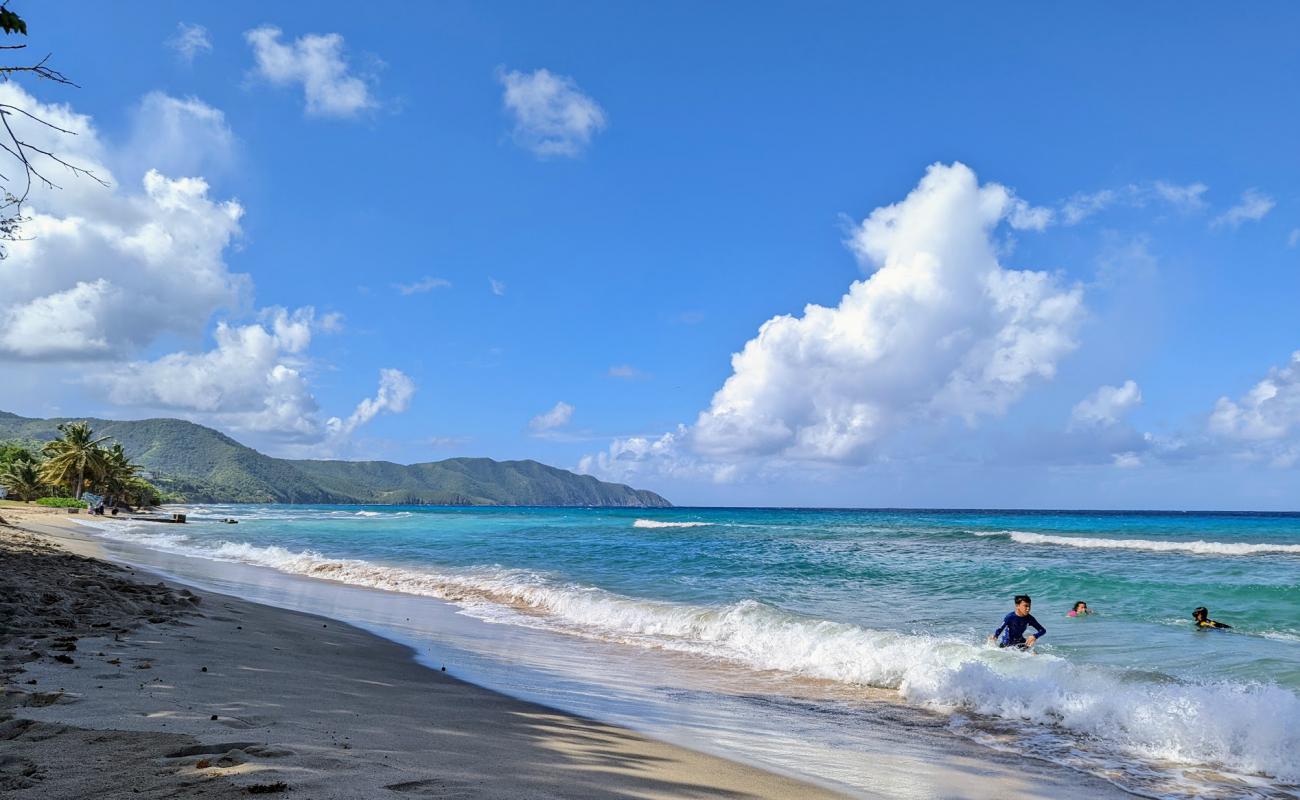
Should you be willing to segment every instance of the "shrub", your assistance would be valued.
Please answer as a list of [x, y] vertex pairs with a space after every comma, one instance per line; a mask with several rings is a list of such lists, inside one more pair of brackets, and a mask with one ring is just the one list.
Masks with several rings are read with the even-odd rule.
[[56, 508], [86, 508], [87, 504], [83, 501], [71, 498], [59, 497], [44, 497], [36, 500], [36, 504], [42, 506]]

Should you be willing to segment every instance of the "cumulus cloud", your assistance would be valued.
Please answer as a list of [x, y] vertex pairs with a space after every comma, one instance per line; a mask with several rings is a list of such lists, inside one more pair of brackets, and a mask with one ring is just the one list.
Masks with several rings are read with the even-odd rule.
[[1142, 397], [1139, 387], [1134, 380], [1128, 380], [1120, 387], [1103, 385], [1073, 408], [1071, 422], [1075, 427], [1106, 426], [1115, 425], [1142, 402]]
[[407, 296], [421, 293], [425, 293], [442, 288], [450, 288], [452, 285], [450, 281], [440, 278], [425, 276], [424, 278], [409, 284], [395, 284], [394, 287], [403, 295]]
[[835, 308], [808, 304], [802, 316], [784, 315], [770, 319], [732, 360], [733, 373], [697, 420], [694, 432], [695, 447], [712, 456], [777, 455], [788, 458], [856, 462], [870, 457], [873, 446], [888, 432], [917, 419], [956, 415], [972, 423], [983, 415], [1002, 413], [1034, 381], [1053, 377], [1058, 360], [1075, 347], [1074, 332], [1082, 316], [1082, 289], [1064, 286], [1047, 272], [1009, 270], [999, 265], [991, 233], [1015, 208], [1013, 194], [998, 184], [981, 185], [969, 167], [933, 165], [917, 187], [902, 202], [875, 210], [854, 232], [849, 247], [874, 274], [853, 284]]
[[[213, 200], [203, 178], [171, 178], [151, 169], [134, 186], [108, 189], [90, 180], [70, 179], [59, 189], [35, 188], [24, 210], [30, 218], [22, 230], [26, 239], [9, 245], [0, 300], [0, 359], [80, 360], [125, 356], [167, 334], [198, 336], [213, 312], [243, 306], [250, 286], [247, 276], [231, 273], [224, 259], [225, 250], [239, 234], [243, 209], [237, 202]], [[112, 183], [111, 163], [122, 159], [104, 147], [90, 118], [76, 113], [66, 106], [40, 103], [13, 84], [0, 85], [0, 101], [26, 110], [79, 135], [64, 136], [18, 117], [11, 120], [37, 146], [60, 154]]]
[[366, 398], [361, 401], [351, 415], [345, 420], [335, 417], [329, 419], [325, 425], [331, 435], [348, 436], [359, 427], [369, 422], [381, 412], [399, 413], [406, 410], [415, 391], [415, 383], [400, 370], [387, 368], [381, 370], [380, 382], [377, 394], [374, 398]]
[[333, 315], [318, 317], [312, 307], [290, 310], [274, 307], [262, 310], [259, 321], [241, 326], [219, 321], [213, 336], [215, 346], [207, 351], [170, 353], [152, 361], [137, 361], [95, 374], [87, 380], [107, 390], [108, 399], [115, 404], [173, 413], [234, 432], [260, 434], [281, 442], [304, 445], [339, 443], [382, 412], [396, 413], [406, 410], [416, 387], [399, 369], [382, 369], [376, 397], [363, 399], [347, 419], [332, 417], [322, 422], [318, 403], [307, 378], [311, 366], [307, 353], [315, 334], [328, 331]]
[[1246, 221], [1258, 221], [1268, 214], [1275, 205], [1275, 201], [1269, 196], [1254, 189], [1249, 189], [1242, 193], [1240, 202], [1225, 211], [1211, 222], [1211, 226], [1215, 228], [1225, 228], [1236, 229]]
[[281, 41], [282, 30], [269, 24], [247, 31], [244, 36], [252, 49], [256, 65], [255, 74], [277, 86], [302, 85], [305, 97], [305, 112], [310, 116], [335, 117], [352, 117], [377, 105], [368, 81], [354, 74], [344, 55], [344, 38], [339, 34], [307, 34], [287, 43]]
[[175, 51], [180, 59], [187, 63], [192, 63], [196, 56], [212, 51], [212, 45], [206, 29], [203, 25], [178, 22], [176, 35], [168, 40], [166, 44]]
[[605, 112], [596, 101], [582, 92], [571, 78], [553, 74], [544, 68], [530, 73], [500, 70], [498, 77], [504, 88], [503, 104], [514, 121], [513, 137], [516, 143], [542, 157], [559, 156], [576, 156], [589, 144], [593, 136], [606, 126]]
[[1300, 432], [1300, 351], [1295, 351], [1286, 367], [1274, 368], [1245, 395], [1235, 401], [1225, 396], [1220, 398], [1209, 418], [1208, 427], [1211, 433], [1227, 439], [1249, 442], [1268, 442], [1282, 440]]
[[204, 352], [176, 352], [155, 360], [130, 363], [127, 368], [97, 374], [93, 381], [107, 388], [109, 400], [116, 404], [160, 409], [175, 412], [198, 412], [201, 418], [231, 430], [274, 434], [287, 439], [303, 441], [321, 438], [317, 404], [304, 375], [306, 350], [312, 339], [315, 311], [309, 307], [290, 312], [282, 308], [266, 309], [260, 322], [239, 326], [219, 322], [214, 334], [215, 348]]
[[530, 429], [536, 432], [543, 432], [550, 431], [568, 424], [575, 410], [573, 406], [560, 400], [549, 410], [532, 418], [529, 424]]
[[1002, 414], [1035, 383], [1053, 378], [1058, 362], [1076, 347], [1075, 334], [1084, 314], [1082, 290], [1046, 272], [1008, 269], [998, 262], [995, 229], [1021, 209], [1012, 192], [996, 183], [981, 184], [969, 167], [960, 164], [931, 166], [917, 187], [902, 202], [877, 209], [853, 230], [848, 245], [870, 275], [853, 283], [835, 307], [809, 304], [800, 315], [781, 315], [768, 320], [732, 360], [733, 372], [694, 423], [659, 437], [624, 437], [582, 462], [585, 469], [626, 476], [656, 469], [667, 475], [705, 474], [716, 480], [731, 480], [740, 469], [765, 464], [841, 465], [864, 463], [881, 456], [884, 439], [901, 432], [955, 418], [974, 425], [983, 417]]

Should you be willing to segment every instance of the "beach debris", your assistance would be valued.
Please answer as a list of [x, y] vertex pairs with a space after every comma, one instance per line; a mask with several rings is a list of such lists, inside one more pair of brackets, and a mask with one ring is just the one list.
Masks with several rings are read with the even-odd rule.
[[218, 715], [214, 714], [212, 714], [210, 718], [210, 720], [215, 721], [219, 719]]
[[201, 672], [202, 672], [206, 673], [208, 670], [209, 669], [205, 666], [201, 667]]
[[204, 769], [212, 767], [212, 762], [207, 759], [201, 759], [194, 765], [198, 769]]

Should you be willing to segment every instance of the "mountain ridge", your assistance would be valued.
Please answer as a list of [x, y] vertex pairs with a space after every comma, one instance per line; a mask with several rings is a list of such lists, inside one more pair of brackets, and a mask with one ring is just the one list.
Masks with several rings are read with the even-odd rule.
[[152, 481], [168, 494], [187, 502], [319, 503], [323, 504], [496, 505], [671, 507], [671, 503], [654, 492], [603, 481], [530, 460], [497, 461], [492, 459], [466, 457], [405, 465], [387, 461], [357, 461], [274, 458], [246, 446], [220, 431], [180, 419], [112, 420], [84, 417], [40, 419], [0, 411], [0, 439], [47, 441], [58, 436], [57, 424], [85, 420], [101, 435], [108, 435], [121, 442], [131, 459], [152, 474]]

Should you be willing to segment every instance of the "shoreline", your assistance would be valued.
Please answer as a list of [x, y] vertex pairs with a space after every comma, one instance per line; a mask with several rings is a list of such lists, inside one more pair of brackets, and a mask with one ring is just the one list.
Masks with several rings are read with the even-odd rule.
[[[64, 664], [48, 655], [19, 663], [20, 673], [6, 674], [4, 720], [0, 734], [11, 754], [0, 768], [0, 787], [19, 797], [84, 796], [119, 797], [243, 797], [253, 788], [311, 798], [390, 796], [477, 797], [630, 797], [834, 798], [845, 794], [755, 767], [672, 745], [629, 730], [506, 696], [422, 666], [408, 647], [332, 619], [204, 591], [193, 609], [106, 636], [78, 636]], [[93, 561], [77, 563], [78, 572], [115, 571], [144, 585], [149, 578], [103, 560], [104, 551], [66, 515], [17, 513], [6, 507], [1, 514], [13, 527], [0, 529], [6, 549], [24, 535]]]
[[[854, 777], [836, 774], [844, 765], [834, 767], [827, 773], [813, 767], [821, 756], [810, 762], [791, 755], [805, 750], [792, 739], [790, 753], [760, 752], [768, 747], [760, 737], [736, 749], [735, 735], [749, 730], [739, 718], [716, 729], [707, 724], [693, 732], [664, 728], [659, 722], [646, 726], [638, 723], [640, 717], [602, 713], [603, 703], [575, 702], [571, 692], [553, 696], [532, 686], [523, 691], [514, 670], [530, 670], [524, 662], [510, 666], [507, 658], [507, 674], [498, 667], [484, 675], [480, 661], [463, 684], [507, 703], [516, 703], [584, 725], [619, 733], [620, 748], [626, 746], [625, 736], [691, 756], [674, 764], [657, 758], [647, 763], [661, 763], [673, 782], [700, 770], [691, 760], [719, 762], [750, 777], [739, 791], [719, 786], [713, 775], [664, 790], [624, 792], [618, 785], [603, 785], [589, 793], [581, 787], [567, 786], [556, 795], [532, 792], [529, 796], [679, 797], [684, 796], [765, 797], [805, 796], [1026, 798], [1131, 797], [1135, 795], [1103, 777], [1023, 753], [985, 747], [935, 731], [937, 738], [899, 748], [900, 743], [918, 735], [924, 736], [930, 725], [900, 724], [893, 712], [886, 711], [883, 724], [868, 740], [860, 741], [843, 756], [855, 760]], [[371, 592], [328, 580], [299, 579], [298, 592], [305, 586], [323, 587], [284, 603], [290, 595], [266, 596], [259, 579], [216, 580], [121, 552], [114, 542], [102, 542], [85, 527], [62, 513], [37, 513], [44, 535], [57, 537], [61, 543], [92, 551], [113, 565], [121, 565], [217, 599], [249, 604], [275, 615], [305, 615], [313, 623], [356, 630], [362, 638], [377, 639], [387, 648], [395, 648], [399, 659], [427, 675], [449, 678], [436, 670], [444, 662], [430, 653], [444, 649], [443, 642], [456, 641], [449, 654], [464, 668], [463, 658], [477, 661], [475, 644], [464, 650], [463, 632], [453, 618], [424, 628], [417, 640], [371, 616], [337, 612], [349, 606], [339, 593]], [[393, 668], [387, 659], [368, 664], [367, 673], [377, 677]], [[606, 697], [603, 676], [586, 688], [592, 698]], [[397, 592], [385, 603], [423, 600]], [[499, 796], [476, 787], [459, 796]], [[517, 639], [517, 634], [506, 634], [516, 645], [531, 648], [536, 642]], [[493, 650], [499, 650], [501, 632], [509, 631], [508, 626], [491, 635]], [[414, 617], [415, 607], [406, 607], [391, 619], [397, 620], [404, 611]], [[799, 787], [793, 794], [773, 782]], [[361, 717], [369, 716], [372, 709], [364, 708]], [[276, 570], [264, 570], [267, 576], [277, 575]], [[373, 590], [380, 598], [391, 593]], [[557, 762], [556, 770], [566, 769], [563, 762]], [[774, 729], [778, 741], [787, 738]], [[470, 769], [493, 769], [481, 764]], [[95, 721], [112, 725], [110, 718]]]

